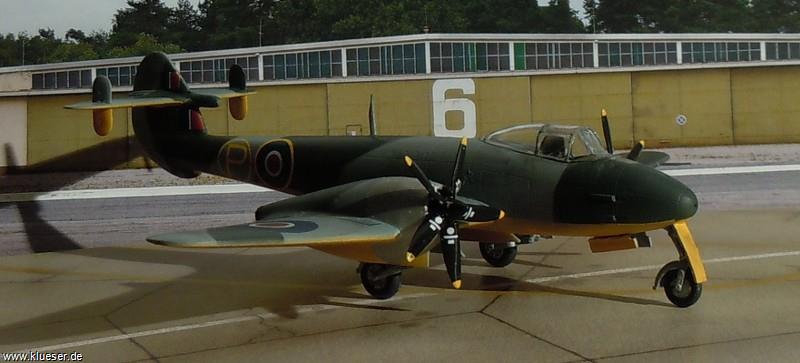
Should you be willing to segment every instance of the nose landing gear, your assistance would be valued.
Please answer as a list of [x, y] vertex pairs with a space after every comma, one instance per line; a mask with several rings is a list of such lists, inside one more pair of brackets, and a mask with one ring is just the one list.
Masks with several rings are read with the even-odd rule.
[[683, 308], [691, 306], [698, 301], [702, 293], [702, 283], [707, 281], [707, 275], [696, 245], [685, 221], [680, 221], [666, 228], [679, 254], [679, 260], [667, 263], [657, 274], [653, 288], [654, 290], [659, 286], [663, 286], [667, 298], [675, 305]]

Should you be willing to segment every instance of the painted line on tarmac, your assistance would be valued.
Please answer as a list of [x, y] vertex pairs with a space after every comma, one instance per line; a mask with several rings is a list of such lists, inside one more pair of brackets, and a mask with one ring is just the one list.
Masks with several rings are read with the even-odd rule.
[[[614, 269], [562, 275], [543, 277], [524, 280], [530, 283], [543, 283], [571, 279], [578, 279], [582, 278], [603, 276], [626, 273], [656, 270], [660, 269], [664, 265], [647, 265], [643, 266]], [[752, 255], [725, 257], [709, 259], [704, 260], [704, 264], [710, 264], [753, 260], [793, 256], [800, 256], [800, 251], [788, 251], [784, 252], [780, 252]]]
[[[248, 184], [222, 184], [214, 185], [177, 186], [130, 188], [90, 189], [82, 190], [64, 190], [58, 191], [0, 194], [0, 203], [65, 200], [99, 199], [172, 196], [193, 195], [228, 194], [247, 193], [270, 192], [274, 190]], [[696, 176], [756, 173], [789, 172], [800, 171], [800, 164], [792, 164], [788, 165], [777, 165], [755, 166], [706, 168], [662, 170], [668, 175], [673, 176]]]
[[783, 172], [800, 171], [800, 164], [791, 164], [787, 165], [770, 165], [750, 166], [728, 167], [701, 168], [687, 169], [680, 169], [662, 170], [665, 174], [672, 176], [693, 176], [716, 175], [744, 174], [751, 173], [762, 173]]
[[169, 196], [196, 195], [251, 193], [268, 192], [273, 190], [249, 184], [222, 184], [216, 185], [175, 186], [157, 187], [127, 188], [94, 189], [78, 190], [66, 190], [46, 192], [13, 193], [5, 194], [0, 194], [0, 203], [40, 201], [96, 199]]
[[[90, 345], [113, 342], [150, 336], [191, 330], [224, 325], [233, 324], [251, 321], [267, 320], [281, 317], [276, 313], [262, 313], [260, 314], [243, 316], [210, 321], [199, 323], [174, 326], [137, 332], [71, 342], [46, 346], [31, 348], [17, 352], [18, 353], [27, 353], [33, 351], [43, 352], [68, 349]], [[360, 305], [366, 307], [379, 305], [386, 302], [394, 302], [436, 295], [433, 293], [418, 293], [396, 297], [386, 300], [371, 300], [365, 301], [347, 302], [350, 306]], [[344, 306], [324, 304], [307, 305], [296, 310], [297, 315], [344, 308]], [[331, 300], [331, 304], [341, 303], [347, 301], [338, 300]]]

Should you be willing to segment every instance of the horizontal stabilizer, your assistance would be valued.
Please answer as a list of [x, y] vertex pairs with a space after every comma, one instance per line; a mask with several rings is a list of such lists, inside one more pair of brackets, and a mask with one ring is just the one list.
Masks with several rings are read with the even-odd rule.
[[364, 243], [377, 243], [393, 241], [401, 231], [396, 227], [374, 219], [322, 214], [323, 215], [307, 215], [300, 217], [272, 218], [244, 224], [193, 231], [171, 233], [147, 237], [148, 242], [163, 245], [177, 247], [194, 247], [199, 248], [224, 247], [319, 246]]
[[97, 102], [83, 102], [65, 106], [64, 108], [82, 110], [96, 110], [105, 109], [128, 108], [162, 106], [170, 106], [183, 104], [188, 100], [180, 100], [164, 97], [155, 97], [151, 98], [128, 98], [114, 99], [111, 103]]
[[256, 92], [248, 91], [242, 91], [236, 90], [229, 88], [210, 88], [206, 89], [193, 89], [191, 93], [213, 96], [222, 99], [226, 99], [252, 95]]

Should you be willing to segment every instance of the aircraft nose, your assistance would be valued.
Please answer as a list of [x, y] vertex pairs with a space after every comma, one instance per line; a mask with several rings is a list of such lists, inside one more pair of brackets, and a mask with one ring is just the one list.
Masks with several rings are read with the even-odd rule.
[[567, 223], [616, 223], [623, 224], [658, 223], [691, 218], [696, 213], [698, 206], [698, 201], [692, 190], [679, 181], [651, 167], [625, 159], [612, 158], [594, 163], [576, 163], [568, 167], [561, 177], [555, 194], [554, 205], [554, 217], [556, 221]]
[[695, 215], [697, 211], [698, 207], [698, 201], [696, 196], [689, 188], [685, 188], [685, 191], [679, 194], [675, 209], [676, 219], [687, 219]]
[[659, 171], [648, 166], [636, 163], [627, 163], [620, 171], [620, 178], [616, 188], [616, 194], [618, 198], [618, 219], [622, 222], [658, 222], [670, 220], [678, 220], [690, 218], [696, 213], [698, 206], [698, 201], [692, 190], [679, 181]]

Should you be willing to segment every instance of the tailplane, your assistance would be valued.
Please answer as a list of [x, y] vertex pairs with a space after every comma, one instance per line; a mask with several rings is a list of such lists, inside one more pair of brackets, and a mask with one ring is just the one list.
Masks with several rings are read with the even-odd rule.
[[92, 110], [94, 130], [100, 136], [108, 135], [113, 129], [113, 108], [132, 108], [132, 122], [137, 139], [147, 152], [148, 156], [169, 172], [182, 177], [193, 177], [199, 173], [182, 164], [180, 158], [166, 157], [175, 155], [176, 140], [199, 135], [206, 135], [206, 128], [200, 111], [200, 107], [218, 107], [221, 100], [227, 100], [232, 117], [238, 120], [245, 119], [248, 109], [247, 95], [255, 94], [247, 90], [245, 74], [240, 66], [234, 64], [230, 69], [228, 75], [229, 84], [228, 88], [215, 88], [190, 90], [188, 86], [167, 56], [162, 53], [152, 53], [144, 58], [139, 65], [134, 83], [133, 91], [123, 98], [113, 98], [111, 84], [105, 76], [98, 76], [93, 83], [93, 96], [91, 102], [83, 102], [64, 106], [69, 109]]

